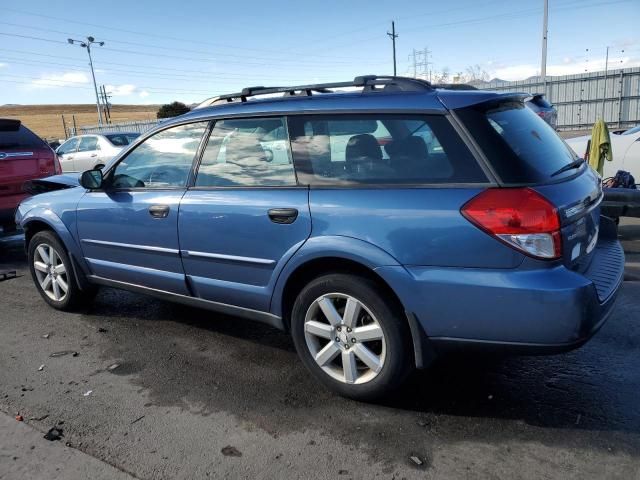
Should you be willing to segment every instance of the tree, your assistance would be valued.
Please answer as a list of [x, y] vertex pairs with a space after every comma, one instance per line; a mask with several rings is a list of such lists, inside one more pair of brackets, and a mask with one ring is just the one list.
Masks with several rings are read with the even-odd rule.
[[161, 106], [157, 113], [157, 119], [168, 118], [178, 116], [186, 113], [190, 111], [190, 108], [183, 103], [175, 101], [173, 103], [167, 104]]
[[453, 83], [468, 83], [482, 81], [480, 82], [485, 82], [489, 80], [489, 74], [477, 64], [466, 67], [465, 73], [459, 72], [453, 78]]
[[450, 79], [450, 76], [449, 67], [443, 67], [442, 71], [438, 74], [438, 73], [434, 75], [434, 79], [433, 83], [440, 84], [445, 84], [449, 83]]

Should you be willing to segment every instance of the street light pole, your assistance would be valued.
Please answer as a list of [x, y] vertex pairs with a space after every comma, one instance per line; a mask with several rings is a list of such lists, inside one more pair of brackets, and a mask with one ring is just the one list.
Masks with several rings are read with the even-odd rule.
[[96, 99], [96, 104], [98, 116], [98, 124], [102, 126], [102, 113], [100, 100], [99, 98], [97, 85], [92, 61], [91, 52], [91, 45], [96, 44], [100, 46], [104, 46], [104, 42], [99, 42], [95, 41], [94, 37], [88, 36], [86, 41], [75, 40], [68, 37], [68, 43], [72, 45], [77, 44], [86, 49], [88, 54], [89, 60], [89, 64], [91, 72], [94, 88]]
[[543, 90], [545, 95], [547, 94], [546, 89], [547, 80], [546, 77], [547, 51], [548, 24], [548, 0], [544, 0], [543, 13], [543, 24], [542, 41], [541, 64], [541, 75], [543, 82]]
[[392, 30], [391, 32], [387, 32], [387, 35], [392, 39], [393, 57], [393, 75], [395, 76], [397, 75], [396, 54], [396, 39], [399, 35], [395, 33], [395, 23], [396, 22], [392, 21]]

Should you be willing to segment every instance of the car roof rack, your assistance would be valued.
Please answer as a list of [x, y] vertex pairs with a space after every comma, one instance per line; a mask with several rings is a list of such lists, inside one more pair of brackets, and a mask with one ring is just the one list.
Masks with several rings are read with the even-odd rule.
[[329, 83], [303, 85], [283, 87], [266, 87], [262, 86], [248, 87], [237, 93], [223, 95], [214, 98], [207, 104], [214, 105], [221, 103], [246, 102], [248, 98], [260, 95], [283, 93], [286, 96], [298, 96], [302, 95], [311, 96], [315, 93], [334, 93], [332, 89], [338, 88], [357, 87], [362, 87], [363, 91], [429, 91], [434, 90], [431, 84], [427, 81], [420, 79], [406, 77], [390, 76], [367, 75], [355, 77], [353, 81]]

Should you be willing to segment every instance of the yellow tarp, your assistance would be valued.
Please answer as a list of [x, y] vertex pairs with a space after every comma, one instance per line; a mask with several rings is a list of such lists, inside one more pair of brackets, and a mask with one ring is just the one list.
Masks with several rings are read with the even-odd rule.
[[612, 161], [612, 151], [608, 127], [602, 119], [600, 119], [594, 124], [591, 135], [591, 141], [588, 155], [589, 165], [601, 175], [603, 175], [604, 161]]

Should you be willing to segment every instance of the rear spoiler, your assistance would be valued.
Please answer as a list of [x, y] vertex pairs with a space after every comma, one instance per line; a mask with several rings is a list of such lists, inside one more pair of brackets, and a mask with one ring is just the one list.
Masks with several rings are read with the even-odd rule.
[[21, 121], [16, 119], [6, 119], [0, 118], [0, 131], [17, 131], [19, 130], [21, 125]]
[[438, 97], [445, 107], [451, 110], [474, 106], [478, 105], [489, 104], [493, 102], [500, 103], [507, 101], [524, 102], [526, 98], [532, 96], [528, 93], [518, 92], [499, 93], [491, 91], [475, 90], [465, 90], [461, 91], [453, 90], [437, 90]]

